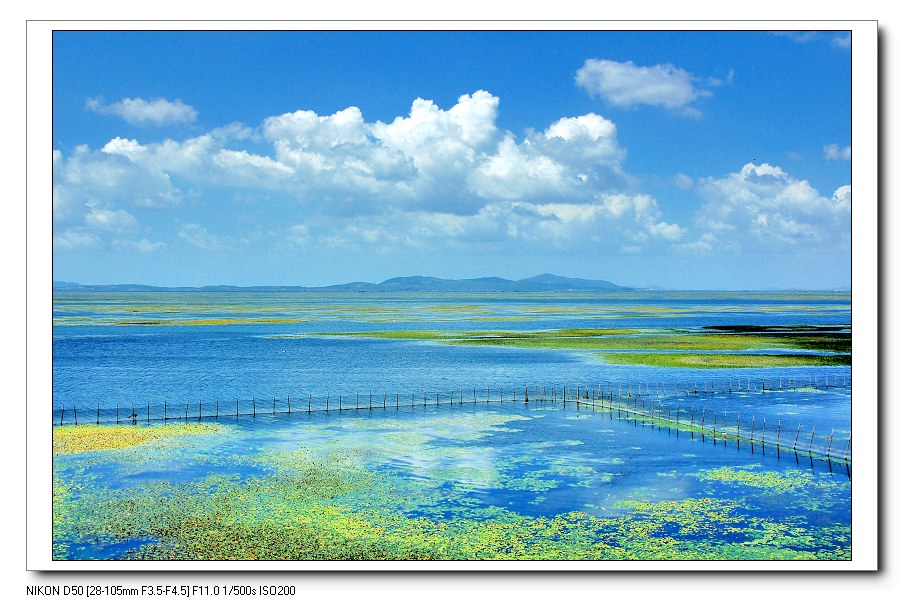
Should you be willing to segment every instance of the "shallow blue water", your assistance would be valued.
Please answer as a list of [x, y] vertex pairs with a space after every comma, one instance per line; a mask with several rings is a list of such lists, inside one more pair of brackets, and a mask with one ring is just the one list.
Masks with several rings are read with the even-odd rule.
[[[246, 478], [266, 473], [252, 458], [265, 452], [305, 450], [325, 455], [339, 447], [362, 451], [367, 469], [388, 476], [397, 488], [382, 507], [412, 517], [485, 519], [494, 507], [532, 516], [553, 516], [577, 510], [606, 518], [625, 512], [624, 500], [662, 501], [704, 496], [738, 498], [739, 487], [699, 477], [700, 472], [721, 468], [810, 473], [819, 483], [820, 514], [807, 513], [812, 500], [741, 487], [750, 510], [771, 518], [850, 524], [850, 468], [759, 445], [651, 426], [618, 412], [589, 410], [574, 404], [576, 390], [598, 396], [621, 395], [626, 406], [701, 417], [725, 430], [781, 430], [782, 438], [837, 434], [842, 440], [851, 434], [851, 367], [794, 367], [718, 370], [609, 365], [587, 351], [448, 345], [419, 341], [321, 336], [317, 333], [427, 329], [532, 331], [592, 327], [700, 329], [712, 325], [850, 325], [850, 297], [845, 295], [664, 293], [579, 295], [476, 295], [168, 294], [55, 294], [53, 342], [53, 423], [72, 423], [77, 409], [80, 422], [132, 420], [139, 426], [164, 426], [158, 418], [218, 420], [228, 431], [177, 450], [110, 460], [94, 457], [88, 472], [80, 455], [57, 458], [58, 475], [91, 478], [110, 489], [125, 489], [154, 482], [193, 483], [215, 474]], [[75, 558], [118, 557], [146, 540], [128, 542], [78, 542], [69, 548]], [[240, 319], [243, 324], [171, 326], [150, 321]], [[525, 390], [545, 402], [523, 404]]]

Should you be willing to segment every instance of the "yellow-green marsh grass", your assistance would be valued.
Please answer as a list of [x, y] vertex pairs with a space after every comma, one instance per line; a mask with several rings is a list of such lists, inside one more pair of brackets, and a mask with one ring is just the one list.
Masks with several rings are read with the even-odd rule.
[[117, 320], [111, 323], [117, 325], [138, 325], [161, 326], [201, 326], [224, 325], [253, 324], [284, 324], [299, 323], [306, 322], [302, 319], [294, 318], [227, 318], [222, 318], [185, 319], [173, 318], [145, 319], [123, 319]]
[[162, 426], [117, 425], [95, 425], [91, 424], [74, 426], [57, 427], [53, 429], [52, 449], [55, 454], [118, 449], [182, 435], [210, 433], [222, 429], [218, 424], [173, 424]]
[[808, 366], [838, 366], [851, 364], [851, 355], [773, 354], [748, 354], [726, 353], [722, 354], [702, 353], [601, 353], [597, 355], [608, 363], [623, 365], [643, 365], [661, 367], [688, 368], [750, 368]]
[[[678, 329], [595, 328], [579, 328], [527, 331], [493, 330], [482, 331], [402, 330], [328, 334], [334, 336], [430, 341], [467, 346], [494, 346], [597, 351], [602, 359], [614, 364], [698, 368], [748, 368], [825, 365], [850, 365], [850, 333], [838, 333], [835, 329], [780, 327], [771, 328], [739, 327], [698, 332]], [[753, 354], [749, 352], [766, 352], [774, 350], [788, 351], [780, 354]]]

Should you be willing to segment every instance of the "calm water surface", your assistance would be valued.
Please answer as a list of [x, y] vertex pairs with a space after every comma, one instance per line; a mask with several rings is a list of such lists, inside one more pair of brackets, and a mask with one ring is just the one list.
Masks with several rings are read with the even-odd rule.
[[[361, 467], [392, 482], [391, 492], [366, 499], [366, 506], [415, 518], [486, 520], [499, 509], [527, 516], [554, 516], [577, 511], [600, 517], [623, 516], [632, 501], [658, 502], [703, 497], [744, 499], [749, 515], [776, 520], [795, 519], [802, 527], [850, 523], [850, 468], [747, 444], [647, 426], [616, 414], [557, 403], [479, 403], [486, 398], [523, 396], [525, 386], [550, 397], [564, 388], [651, 389], [676, 409], [707, 409], [724, 423], [784, 423], [785, 430], [851, 431], [851, 386], [823, 383], [850, 379], [850, 367], [805, 367], [714, 370], [610, 365], [588, 351], [447, 345], [432, 342], [321, 335], [376, 330], [543, 330], [572, 328], [697, 329], [714, 325], [850, 325], [850, 295], [674, 293], [543, 295], [396, 295], [292, 293], [223, 293], [85, 294], [57, 293], [54, 302], [53, 364], [54, 422], [74, 406], [90, 422], [99, 406], [104, 415], [166, 404], [178, 415], [187, 402], [193, 419], [199, 406], [246, 404], [253, 399], [260, 415], [219, 418], [224, 431], [173, 452], [149, 455], [141, 460], [94, 460], [91, 473], [109, 488], [127, 489], [155, 481], [196, 482], [215, 474], [251, 479], [269, 471], [253, 458], [275, 452], [305, 451], [313, 457], [330, 457], [338, 448], [355, 453]], [[708, 475], [726, 467], [740, 472], [790, 474], [814, 484], [810, 493], [723, 481]], [[121, 543], [93, 547], [73, 536], [68, 557], [118, 557], [125, 553]], [[307, 401], [322, 407], [329, 392], [334, 410], [338, 398], [377, 406], [377, 410], [305, 413]], [[81, 474], [78, 457], [60, 457], [54, 471], [63, 478]], [[684, 388], [724, 388], [729, 382], [735, 392], [704, 396], [684, 395]], [[783, 381], [783, 392], [756, 392], [762, 380]], [[789, 380], [819, 382], [816, 389], [786, 388]], [[276, 397], [282, 412], [291, 400], [293, 414], [267, 414]], [[425, 399], [428, 406], [404, 407], [405, 403]], [[404, 405], [395, 410], [396, 393]]]

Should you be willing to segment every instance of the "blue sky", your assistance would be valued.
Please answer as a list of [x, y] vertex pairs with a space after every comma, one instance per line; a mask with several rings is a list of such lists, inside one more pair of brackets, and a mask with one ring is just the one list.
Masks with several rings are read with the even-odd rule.
[[851, 37], [842, 32], [55, 32], [53, 47], [54, 279], [90, 283], [321, 285], [415, 274], [459, 278], [493, 275], [516, 279], [546, 272], [640, 286], [693, 289], [849, 288], [851, 267]]

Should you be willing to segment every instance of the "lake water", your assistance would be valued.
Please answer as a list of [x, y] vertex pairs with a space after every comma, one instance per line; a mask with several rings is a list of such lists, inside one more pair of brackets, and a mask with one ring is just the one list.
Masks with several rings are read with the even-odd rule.
[[[82, 423], [140, 415], [135, 427], [172, 427], [158, 419], [167, 408], [170, 420], [212, 423], [206, 432], [122, 449], [56, 454], [55, 554], [60, 558], [193, 557], [284, 557], [577, 558], [850, 558], [851, 466], [814, 459], [764, 446], [650, 425], [622, 413], [577, 406], [572, 399], [578, 388], [640, 396], [676, 410], [705, 410], [722, 426], [782, 428], [786, 435], [833, 434], [846, 443], [852, 426], [849, 365], [704, 369], [612, 364], [600, 350], [477, 345], [367, 336], [376, 332], [538, 332], [571, 329], [620, 329], [631, 335], [696, 332], [711, 326], [850, 326], [850, 294], [771, 293], [447, 294], [201, 293], [60, 293], [54, 295], [53, 422], [72, 424], [76, 408]], [[200, 547], [184, 513], [186, 503], [230, 544]], [[275, 528], [281, 543], [257, 548]], [[523, 403], [525, 388], [547, 401]], [[336, 412], [340, 395], [346, 406], [377, 408]], [[237, 400], [244, 416], [231, 416]], [[304, 530], [297, 541], [284, 534]], [[561, 404], [563, 389], [572, 400]]]

